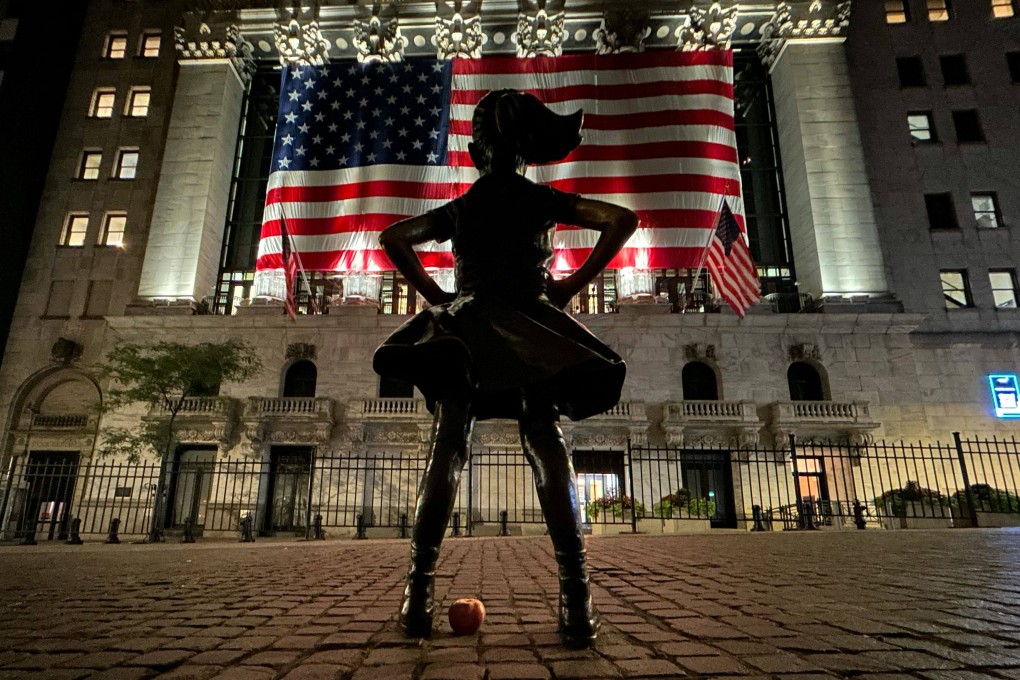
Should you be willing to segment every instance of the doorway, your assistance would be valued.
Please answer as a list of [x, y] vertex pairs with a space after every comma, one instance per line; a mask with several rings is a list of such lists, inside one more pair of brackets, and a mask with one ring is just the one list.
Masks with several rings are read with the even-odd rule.
[[313, 448], [301, 446], [273, 446], [270, 452], [270, 466], [269, 487], [267, 497], [269, 501], [262, 531], [264, 535], [274, 535], [278, 533], [291, 533], [304, 536], [307, 526], [308, 499], [310, 476], [310, 469], [313, 458]]
[[593, 504], [597, 502], [606, 503], [612, 498], [619, 498], [626, 494], [624, 455], [622, 451], [582, 451], [573, 451], [572, 458], [577, 480], [578, 497], [583, 523], [590, 524], [594, 521], [606, 523], [625, 522], [624, 515], [615, 516], [611, 513], [604, 512], [602, 508], [596, 509]]
[[732, 476], [729, 451], [683, 451], [681, 455], [681, 477], [685, 488], [689, 491], [691, 502], [699, 515], [709, 517], [711, 528], [736, 528], [736, 515], [732, 490]]
[[179, 449], [175, 457], [169, 493], [171, 499], [169, 527], [181, 530], [190, 519], [198, 536], [205, 524], [215, 463], [216, 447]]
[[80, 452], [29, 452], [25, 478], [26, 487], [24, 511], [19, 532], [22, 536], [34, 530], [37, 540], [67, 540], [69, 533], [70, 515], [79, 461]]

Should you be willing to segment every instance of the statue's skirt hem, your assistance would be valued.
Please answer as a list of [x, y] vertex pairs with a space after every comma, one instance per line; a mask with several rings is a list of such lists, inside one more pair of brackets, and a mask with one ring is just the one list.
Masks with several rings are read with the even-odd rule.
[[464, 294], [452, 303], [427, 309], [408, 320], [376, 350], [373, 365], [378, 374], [410, 381], [421, 391], [431, 412], [437, 399], [470, 398], [476, 419], [520, 417], [522, 389], [552, 400], [563, 414], [575, 421], [604, 412], [618, 403], [627, 368], [621, 358], [578, 322], [543, 298], [520, 301], [481, 298]]

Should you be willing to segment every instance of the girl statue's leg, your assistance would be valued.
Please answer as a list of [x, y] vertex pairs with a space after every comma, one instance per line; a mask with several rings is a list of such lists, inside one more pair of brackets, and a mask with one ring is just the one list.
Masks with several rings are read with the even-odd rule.
[[565, 646], [576, 648], [590, 647], [595, 640], [598, 626], [597, 614], [592, 604], [574, 471], [558, 420], [559, 413], [550, 400], [525, 393], [520, 425], [523, 450], [534, 471], [538, 496], [554, 548], [559, 569], [559, 630]]
[[434, 608], [433, 599], [435, 567], [440, 547], [454, 504], [461, 472], [467, 460], [469, 440], [474, 420], [471, 415], [470, 402], [466, 400], [440, 400], [436, 405], [431, 437], [430, 455], [419, 492], [412, 534], [411, 556], [399, 621], [406, 635], [413, 637], [426, 637], [431, 634]]

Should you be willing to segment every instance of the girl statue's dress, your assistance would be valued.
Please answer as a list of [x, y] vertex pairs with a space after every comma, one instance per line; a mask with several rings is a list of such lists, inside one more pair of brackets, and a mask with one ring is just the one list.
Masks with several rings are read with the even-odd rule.
[[[560, 568], [560, 632], [567, 646], [586, 647], [594, 641], [598, 622], [591, 601], [573, 468], [557, 421], [561, 412], [576, 421], [602, 412], [617, 404], [626, 372], [622, 359], [561, 309], [613, 258], [636, 227], [638, 218], [628, 210], [531, 182], [521, 174], [527, 164], [563, 159], [580, 142], [581, 113], [559, 117], [531, 95], [505, 89], [485, 95], [474, 111], [471, 155], [482, 175], [464, 195], [429, 213], [393, 224], [380, 237], [381, 244], [400, 271], [433, 306], [401, 325], [375, 352], [374, 367], [379, 374], [409, 380], [422, 392], [434, 417], [429, 461], [418, 499], [412, 539], [412, 554], [400, 619], [407, 635], [426, 636], [431, 632], [433, 613], [432, 593], [436, 558], [452, 510], [474, 420], [509, 417], [520, 422], [522, 448], [535, 472], [536, 486]], [[557, 222], [599, 230], [600, 238], [587, 261], [572, 275], [554, 282], [547, 267], [552, 255], [551, 235]], [[444, 293], [426, 273], [411, 246], [429, 241], [451, 241], [455, 264], [456, 294]]]

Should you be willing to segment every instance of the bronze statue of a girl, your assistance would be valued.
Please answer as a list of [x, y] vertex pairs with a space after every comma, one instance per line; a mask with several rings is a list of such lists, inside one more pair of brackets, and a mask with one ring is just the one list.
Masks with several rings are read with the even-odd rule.
[[[469, 440], [475, 419], [510, 418], [518, 420], [524, 454], [534, 470], [537, 492], [559, 565], [560, 598], [559, 631], [567, 647], [587, 647], [594, 642], [598, 623], [591, 599], [574, 471], [559, 423], [561, 412], [576, 421], [602, 412], [618, 403], [626, 369], [622, 359], [561, 309], [617, 255], [638, 224], [637, 216], [627, 209], [533, 183], [522, 175], [528, 165], [564, 159], [580, 143], [581, 111], [563, 117], [547, 109], [534, 95], [501, 89], [484, 95], [473, 113], [470, 155], [481, 176], [465, 194], [433, 211], [392, 224], [380, 235], [380, 242], [391, 261], [432, 306], [397, 329], [375, 352], [374, 367], [379, 374], [413, 381], [434, 413], [430, 456], [417, 503], [412, 536], [411, 559], [399, 620], [407, 636], [428, 636], [432, 630], [435, 564], [455, 499], [461, 471], [467, 460]], [[558, 222], [601, 232], [587, 260], [568, 277], [554, 281], [547, 267], [552, 255], [552, 231]], [[445, 293], [426, 272], [412, 247], [417, 244], [452, 239], [457, 293]]]

